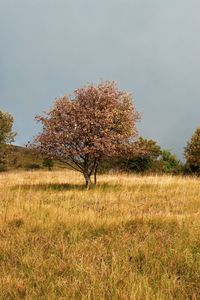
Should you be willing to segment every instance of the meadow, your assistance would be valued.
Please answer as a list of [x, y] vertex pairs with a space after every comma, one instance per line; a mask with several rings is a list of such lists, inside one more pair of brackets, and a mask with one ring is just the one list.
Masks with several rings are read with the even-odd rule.
[[50, 172], [46, 171], [13, 171], [0, 174], [0, 299], [123, 299], [200, 299], [200, 183], [198, 178], [165, 176], [144, 176], [125, 174], [115, 174], [99, 175], [98, 180], [98, 186], [87, 191], [83, 187], [84, 182], [81, 174], [68, 170]]

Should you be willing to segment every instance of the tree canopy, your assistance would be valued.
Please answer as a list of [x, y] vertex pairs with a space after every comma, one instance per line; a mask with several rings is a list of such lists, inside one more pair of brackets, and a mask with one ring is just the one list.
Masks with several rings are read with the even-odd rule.
[[7, 159], [8, 149], [7, 145], [13, 142], [16, 135], [16, 134], [13, 130], [13, 126], [14, 120], [12, 115], [6, 112], [4, 112], [0, 110], [0, 170], [4, 170], [6, 165]]
[[184, 153], [186, 160], [186, 162], [191, 171], [196, 173], [200, 174], [200, 128], [197, 128], [192, 136], [190, 142], [189, 140], [185, 148]]
[[12, 115], [10, 113], [4, 112], [0, 110], [0, 144], [7, 144], [13, 142], [14, 142], [14, 137], [15, 139], [16, 134], [17, 133], [13, 132], [13, 127], [14, 119]]
[[53, 106], [45, 115], [36, 117], [37, 120], [42, 123], [43, 128], [41, 133], [35, 137], [32, 147], [51, 158], [59, 159], [84, 175], [87, 187], [89, 187], [91, 174], [94, 174], [96, 179], [96, 174], [99, 163], [104, 158], [110, 158], [125, 153], [132, 153], [137, 150], [136, 138], [137, 136], [136, 122], [140, 119], [140, 114], [136, 111], [131, 94], [125, 91], [119, 90], [114, 82], [106, 81], [96, 86], [91, 84], [75, 90], [73, 97], [66, 95], [56, 100]]

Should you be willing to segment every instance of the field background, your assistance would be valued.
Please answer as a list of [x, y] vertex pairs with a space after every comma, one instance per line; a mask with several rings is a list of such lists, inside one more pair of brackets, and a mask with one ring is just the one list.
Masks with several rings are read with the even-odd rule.
[[70, 170], [50, 171], [13, 171], [0, 174], [0, 299], [181, 299], [200, 299], [200, 186], [198, 178], [163, 176], [139, 176], [124, 174], [100, 175], [97, 187], [87, 191], [83, 187], [84, 182], [82, 176]]

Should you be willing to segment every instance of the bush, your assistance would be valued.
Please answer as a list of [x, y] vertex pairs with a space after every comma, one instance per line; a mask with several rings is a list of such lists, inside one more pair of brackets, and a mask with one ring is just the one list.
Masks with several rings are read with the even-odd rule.
[[160, 174], [164, 173], [173, 174], [180, 174], [184, 173], [184, 167], [182, 163], [177, 159], [176, 155], [172, 154], [169, 150], [162, 150], [161, 152], [161, 148], [154, 141], [150, 140], [145, 140], [140, 138], [141, 143], [141, 147], [140, 148], [145, 151], [147, 151], [145, 155], [138, 156], [140, 155], [134, 157], [130, 159], [123, 159], [120, 163], [119, 161], [119, 166], [121, 166], [123, 170], [128, 171], [139, 173], [156, 173]]
[[153, 163], [157, 160], [161, 153], [161, 149], [157, 142], [153, 140], [143, 139], [145, 138], [140, 137], [138, 141], [139, 151], [143, 154], [139, 154], [128, 159], [126, 158], [122, 159], [121, 164], [123, 169], [127, 171], [131, 171], [140, 173], [143, 172], [150, 171], [152, 168]]
[[49, 168], [47, 169], [50, 171], [51, 171], [54, 165], [54, 163], [52, 159], [48, 158], [44, 158], [43, 163], [43, 167]]
[[139, 156], [134, 158], [126, 160], [123, 161], [123, 169], [127, 170], [125, 171], [129, 171], [138, 172], [136, 173], [144, 172], [151, 168], [152, 162], [152, 160], [148, 157], [139, 157]]
[[164, 173], [179, 174], [183, 173], [183, 166], [181, 162], [177, 159], [176, 155], [172, 154], [169, 150], [163, 150], [160, 158], [160, 162], [162, 166], [162, 170]]

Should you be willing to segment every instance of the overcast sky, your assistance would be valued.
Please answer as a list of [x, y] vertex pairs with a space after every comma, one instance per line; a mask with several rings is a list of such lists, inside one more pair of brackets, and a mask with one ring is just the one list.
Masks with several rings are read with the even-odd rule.
[[136, 106], [138, 111], [142, 112], [142, 120], [139, 126], [140, 134], [145, 137], [156, 139], [162, 147], [170, 149], [181, 157], [186, 141], [191, 135], [195, 128], [200, 125], [200, 16], [200, 0], [45, 0], [0, 0], [0, 109], [11, 112], [15, 118], [15, 128], [18, 132], [17, 143], [22, 145], [28, 141], [39, 129], [34, 120], [34, 116], [49, 108], [55, 98], [66, 93], [72, 93], [75, 88], [91, 82], [96, 83], [103, 79], [116, 80], [118, 86], [133, 93]]

